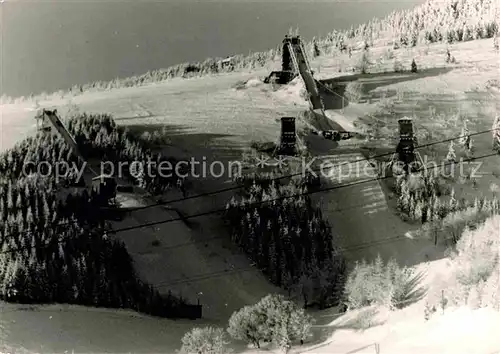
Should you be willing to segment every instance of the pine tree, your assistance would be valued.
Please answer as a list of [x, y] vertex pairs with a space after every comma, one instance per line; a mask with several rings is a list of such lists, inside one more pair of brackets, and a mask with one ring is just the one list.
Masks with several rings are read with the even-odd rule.
[[481, 204], [479, 198], [475, 197], [473, 206], [475, 210], [475, 211], [479, 212], [481, 209]]
[[455, 191], [453, 188], [451, 191], [449, 203], [449, 210], [451, 211], [455, 211], [457, 207], [458, 203], [458, 202], [455, 197]]
[[498, 152], [500, 153], [500, 115], [497, 114], [493, 123], [492, 129], [493, 141], [493, 149]]
[[383, 296], [386, 292], [386, 288], [389, 284], [385, 280], [385, 275], [384, 264], [380, 254], [378, 254], [371, 268], [373, 282], [374, 283], [370, 285], [373, 286], [373, 294], [374, 300], [378, 303], [386, 303], [391, 299], [384, 299]]
[[428, 199], [427, 199], [425, 203], [423, 204], [422, 209], [422, 215], [421, 220], [422, 224], [423, 224], [430, 220], [429, 219], [432, 214], [431, 214], [432, 200]]
[[483, 204], [482, 209], [486, 214], [490, 214], [492, 212], [492, 208], [491, 201], [487, 200], [484, 200]]
[[413, 59], [411, 63], [411, 72], [413, 73], [417, 73], [418, 71], [417, 65], [415, 61], [415, 59]]
[[9, 211], [13, 210], [15, 204], [13, 188], [12, 187], [11, 181], [9, 179], [9, 182], [8, 187], [6, 191], [7, 197], [7, 210]]
[[494, 215], [498, 215], [499, 213], [499, 201], [495, 195], [492, 201], [492, 212]]
[[456, 155], [454, 147], [454, 142], [452, 141], [454, 140], [450, 141], [448, 152], [446, 158], [446, 159], [448, 162], [455, 163], [456, 161]]
[[464, 121], [463, 124], [459, 140], [459, 144], [464, 146], [465, 147], [468, 142], [469, 138], [469, 130], [467, 125], [467, 121]]
[[364, 49], [366, 50], [363, 50], [361, 57], [359, 61], [358, 68], [361, 74], [366, 74], [368, 70], [369, 64], [370, 66], [369, 49]]
[[25, 221], [26, 225], [26, 227], [32, 227], [35, 221], [33, 215], [31, 211], [31, 209], [28, 209], [26, 213]]
[[269, 246], [269, 274], [274, 283], [277, 281], [277, 275], [278, 267], [277, 263], [276, 246], [274, 238], [274, 236], [271, 232]]
[[316, 40], [314, 40], [313, 43], [313, 57], [319, 57], [321, 54], [318, 44]]
[[401, 211], [402, 211], [409, 214], [411, 201], [410, 193], [408, 185], [406, 181], [402, 179], [401, 187], [400, 196], [398, 200], [398, 205]]
[[482, 297], [482, 306], [488, 306], [497, 310], [500, 308], [500, 288], [498, 272], [500, 272], [500, 269], [497, 264], [496, 270], [492, 274], [486, 281], [483, 288]]
[[30, 190], [28, 184], [25, 184], [24, 189], [22, 195], [22, 204], [23, 210], [26, 210], [29, 206], [29, 202]]
[[410, 196], [409, 205], [408, 216], [413, 219], [415, 219], [415, 215], [416, 201], [414, 196], [412, 195]]
[[473, 156], [474, 152], [474, 140], [469, 136], [468, 135], [468, 139], [466, 143], [466, 154], [467, 158], [471, 158]]
[[19, 190], [15, 189], [12, 191], [14, 192], [13, 199], [13, 206], [12, 210], [15, 212], [16, 212], [20, 209], [21, 203], [20, 195]]

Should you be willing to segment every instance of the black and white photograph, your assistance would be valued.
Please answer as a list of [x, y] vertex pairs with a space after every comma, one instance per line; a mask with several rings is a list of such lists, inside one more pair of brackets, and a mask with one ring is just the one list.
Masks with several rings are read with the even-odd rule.
[[0, 5], [0, 354], [126, 353], [147, 354], [500, 354], [500, 5], [500, 0], [1, 0]]

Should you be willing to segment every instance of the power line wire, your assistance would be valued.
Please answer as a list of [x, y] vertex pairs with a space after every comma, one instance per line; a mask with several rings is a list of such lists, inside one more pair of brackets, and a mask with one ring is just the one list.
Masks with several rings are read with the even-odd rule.
[[[205, 280], [211, 278], [249, 271], [255, 269], [254, 267], [245, 267], [237, 269], [226, 270], [202, 274], [185, 279], [181, 279], [171, 282], [162, 282], [155, 285], [155, 288], [164, 287], [186, 283]], [[405, 238], [399, 235], [384, 239], [357, 244], [354, 247], [340, 248], [335, 251], [340, 252], [346, 252], [354, 250], [358, 250], [375, 245], [379, 245], [391, 242], [397, 240], [405, 240]], [[470, 158], [468, 161], [476, 160], [498, 155], [496, 153]], [[313, 193], [303, 193], [297, 195], [284, 197], [287, 198], [292, 198], [296, 196], [304, 195]], [[382, 179], [383, 178], [378, 178], [360, 182], [363, 183]], [[124, 232], [123, 228], [118, 230], [113, 230], [113, 233]], [[166, 223], [178, 220], [170, 219], [160, 223]], [[145, 227], [147, 225], [140, 225], [135, 227], [132, 227], [132, 229]], [[9, 253], [15, 250], [0, 251], [0, 253]], [[285, 198], [277, 198], [266, 202], [276, 201]], [[190, 215], [189, 218], [199, 216], [197, 215]], [[318, 191], [314, 191], [315, 193], [328, 190], [322, 190]], [[55, 242], [51, 243], [60, 243], [62, 239]], [[250, 203], [253, 204], [261, 204], [262, 202], [257, 203]], [[19, 248], [17, 250], [27, 249], [25, 248]], [[211, 212], [219, 212], [218, 210]], [[131, 229], [130, 227], [125, 230]]]
[[[286, 199], [330, 191], [338, 189], [345, 188], [370, 182], [387, 179], [393, 176], [386, 176], [363, 180], [354, 182], [325, 188], [292, 195], [282, 196], [278, 198], [246, 204], [248, 206], [254, 206]], [[222, 209], [212, 210], [205, 212], [188, 215], [181, 218], [170, 219], [147, 223], [140, 225], [116, 229], [109, 232], [113, 234], [140, 228], [145, 227], [168, 223], [176, 221], [183, 221], [187, 219], [224, 212], [226, 208]], [[472, 157], [462, 161], [464, 162], [468, 162], [488, 157], [497, 156], [497, 152], [477, 157]], [[454, 162], [450, 162], [441, 166], [444, 166], [454, 164]], [[438, 165], [431, 167], [431, 169], [437, 169]]]
[[[165, 282], [156, 283], [156, 287], [167, 287], [169, 286], [187, 283], [205, 280], [210, 278], [223, 276], [235, 274], [249, 271], [260, 268], [252, 266], [250, 267], [245, 267], [237, 268], [229, 270], [224, 270], [215, 272], [211, 272], [197, 275], [189, 278], [182, 279], [178, 279], [173, 281]], [[358, 250], [375, 245], [390, 243], [396, 240], [406, 240], [406, 238], [399, 236], [392, 237], [380, 240], [367, 242], [358, 244], [352, 247], [343, 248], [339, 248], [336, 252], [347, 252], [355, 250]]]
[[[307, 191], [306, 193], [302, 193], [290, 196], [282, 196], [274, 200], [262, 201], [250, 204], [257, 205], [275, 201], [318, 193], [339, 189], [383, 179], [391, 178], [391, 176], [386, 176], [382, 177], [378, 177], [371, 179], [358, 181], [346, 184], [339, 185], [313, 191]], [[115, 229], [108, 232], [112, 234], [155, 225], [178, 221], [184, 221], [187, 219], [223, 212], [227, 209], [212, 210], [196, 214], [189, 215], [182, 217], [143, 224], [124, 228]], [[462, 161], [467, 162], [497, 155], [496, 151], [495, 153], [485, 155], [477, 157], [473, 157]], [[75, 221], [62, 224], [56, 225], [54, 227], [70, 225]], [[139, 209], [132, 209], [131, 211], [141, 210], [152, 206], [146, 206]], [[226, 188], [231, 190], [243, 188], [239, 186], [237, 187]], [[444, 166], [453, 164], [455, 162], [451, 162], [442, 165]], [[156, 206], [163, 205], [162, 203], [151, 205]], [[433, 166], [433, 170], [439, 166]], [[475, 134], [485, 133], [484, 132], [474, 133]], [[213, 190], [212, 194], [218, 192]], [[367, 161], [363, 159], [357, 161]], [[272, 181], [280, 178], [270, 180]]]
[[[157, 285], [158, 287], [169, 286], [203, 280], [211, 278], [212, 276], [220, 276], [249, 271], [255, 268], [251, 267], [246, 267], [244, 268], [236, 269], [229, 271], [221, 271], [198, 276], [196, 277], [180, 280], [167, 284], [161, 283]], [[335, 251], [339, 252], [346, 252], [360, 250], [367, 247], [389, 243], [398, 240], [405, 240], [405, 238], [399, 235], [380, 240], [364, 242], [351, 247], [345, 248], [340, 248]], [[335, 186], [330, 188], [288, 196], [273, 199], [268, 201], [264, 201], [247, 204], [250, 205], [257, 205], [269, 202], [273, 202], [278, 200], [316, 193], [328, 191], [339, 188], [388, 178], [391, 176], [385, 176], [382, 178], [378, 178], [356, 182], [347, 185]], [[150, 223], [146, 225], [139, 225], [134, 227], [124, 228], [116, 230], [112, 230], [111, 233], [116, 233], [144, 227], [181, 220], [182, 219], [171, 219], [158, 222]], [[191, 218], [225, 211], [226, 209], [221, 210], [216, 210], [208, 212], [196, 214], [197, 215], [190, 215], [184, 218]], [[489, 157], [496, 156], [497, 152], [477, 157], [473, 157], [466, 160], [467, 161], [471, 161]], [[185, 243], [186, 246], [195, 243], [197, 242]], [[176, 248], [181, 246], [173, 246], [170, 248]], [[447, 164], [450, 165], [454, 163], [452, 162]], [[169, 247], [164, 248], [169, 250]], [[206, 239], [201, 242], [207, 241]]]
[[[371, 245], [387, 243], [385, 242], [393, 240], [400, 238], [401, 237], [397, 236], [375, 241], [370, 241], [358, 244], [355, 246], [347, 248], [340, 248], [339, 251], [348, 251], [361, 249]], [[171, 246], [157, 247], [160, 249], [167, 250], [180, 248], [188, 246], [193, 244], [202, 243], [218, 239], [226, 238], [228, 236], [216, 236], [200, 240], [187, 242]], [[38, 247], [18, 247], [20, 248], [11, 249], [6, 251], [0, 252], [0, 254], [5, 253], [13, 253], [27, 249], [36, 248]], [[360, 205], [353, 206], [346, 208], [342, 208], [333, 210], [332, 212], [338, 212], [342, 211], [355, 209], [366, 205], [364, 204], [358, 204]], [[50, 240], [49, 243], [57, 244], [63, 241], [65, 239], [61, 238], [56, 242]], [[121, 230], [114, 230], [114, 233], [125, 232]], [[139, 228], [145, 227], [147, 226], [139, 225], [135, 227]], [[140, 252], [136, 254], [144, 254], [147, 252]], [[295, 196], [290, 196], [291, 199]], [[178, 221], [177, 219], [171, 221]], [[57, 227], [62, 225], [56, 225]]]
[[[225, 236], [216, 236], [199, 240], [181, 243], [176, 245], [168, 246], [162, 246], [156, 247], [156, 249], [167, 250], [175, 249], [185, 247], [193, 244], [204, 243], [215, 240], [220, 239], [226, 238], [228, 236], [224, 235]], [[357, 209], [361, 207], [366, 206], [366, 203], [356, 205], [345, 208], [339, 208], [328, 211], [331, 213], [341, 212], [344, 211]], [[375, 241], [372, 242], [377, 243], [382, 241], [395, 239], [392, 237], [381, 240]], [[351, 249], [340, 248], [340, 251], [350, 251]], [[141, 252], [137, 254], [145, 254], [148, 252]], [[355, 247], [366, 244], [366, 243], [359, 244]]]
[[[226, 208], [222, 209], [212, 210], [196, 214], [188, 215], [181, 217], [147, 223], [138, 225], [106, 231], [110, 234], [115, 234], [136, 229], [158, 225], [178, 221], [184, 221], [187, 219], [225, 212]], [[257, 202], [248, 204], [249, 205], [258, 205], [266, 203], [279, 201], [284, 199], [297, 197], [339, 189], [384, 179], [390, 178], [392, 176], [384, 176], [371, 179], [358, 181], [346, 184], [339, 185], [313, 191], [309, 191], [289, 196], [284, 196], [271, 200]], [[489, 157], [497, 155], [496, 151], [495, 153], [485, 155], [477, 157], [473, 157], [463, 161], [466, 162]], [[51, 226], [56, 228], [70, 225], [76, 222], [75, 220], [69, 222]], [[23, 247], [0, 252], [0, 253], [8, 253], [22, 250], [27, 248]], [[239, 186], [237, 187], [232, 187], [226, 189], [231, 190], [243, 188]], [[145, 207], [141, 207], [141, 209], [133, 209], [132, 212], [138, 210], [145, 209]], [[484, 132], [472, 133], [475, 135], [486, 133]], [[450, 162], [442, 165], [444, 166], [454, 164]], [[446, 140], [456, 140], [462, 136], [451, 139]], [[173, 248], [182, 247], [181, 245], [177, 246], [172, 246]], [[366, 159], [360, 159], [356, 161], [366, 161]], [[28, 233], [33, 231], [24, 231], [21, 233]], [[269, 180], [276, 180], [284, 177], [283, 176], [278, 178]], [[218, 192], [216, 190], [210, 193], [213, 194]], [[152, 206], [156, 206], [163, 205], [160, 203]], [[485, 132], [490, 132], [494, 129], [491, 129]], [[441, 143], [441, 141], [439, 142], [435, 142], [432, 144]], [[433, 166], [432, 169], [439, 167], [437, 166]], [[172, 200], [166, 204], [174, 202]], [[339, 209], [337, 211], [341, 211], [344, 209]], [[6, 235], [3, 237], [7, 237], [10, 235]], [[61, 240], [56, 243], [60, 243], [62, 239]], [[193, 196], [194, 198], [198, 196]], [[183, 199], [178, 200], [182, 201]]]
[[[153, 286], [156, 288], [167, 287], [187, 283], [201, 281], [216, 277], [226, 276], [249, 271], [256, 269], [256, 267], [251, 266], [228, 270], [224, 270], [196, 275], [189, 278], [185, 278], [167, 282], [161, 282]], [[406, 240], [404, 237], [398, 236], [387, 238], [381, 240], [364, 242], [351, 247], [337, 249], [336, 252], [342, 252], [357, 251], [371, 246], [384, 244], [394, 242], [397, 240]], [[188, 246], [198, 242], [190, 242], [177, 246], [167, 247], [164, 249], [170, 249], [184, 246]], [[0, 253], [10, 253], [13, 251], [19, 251], [27, 248], [16, 248], [18, 249], [0, 252]], [[55, 244], [59, 243], [64, 240], [62, 238], [56, 242], [52, 242]], [[220, 237], [214, 237], [213, 239], [222, 238]]]
[[[163, 201], [144, 206], [129, 208], [125, 211], [129, 212], [133, 212], [147, 209], [155, 207], [162, 206], [184, 201], [218, 194], [241, 189], [244, 187], [242, 186], [234, 186], [207, 192], [167, 201]], [[351, 161], [345, 161], [335, 166], [336, 165], [330, 166], [334, 168], [344, 165], [354, 164], [360, 162], [368, 162], [376, 159], [393, 155], [395, 152], [391, 152], [372, 156], [368, 158], [362, 158]], [[461, 135], [454, 137], [418, 146], [414, 149], [420, 149], [444, 143], [460, 139], [464, 136]], [[287, 178], [303, 175], [303, 171], [300, 172], [281, 176], [270, 179], [270, 181], [278, 181]], [[500, 128], [494, 128], [487, 130], [468, 134], [468, 136], [475, 136], [489, 133]], [[65, 223], [61, 223], [52, 227], [54, 227], [71, 225], [74, 222], [69, 222]], [[318, 169], [314, 168], [310, 168], [312, 172], [317, 172], [321, 171], [321, 167]], [[24, 232], [28, 233], [31, 231], [26, 231]], [[183, 220], [186, 218], [180, 218]]]
[[[187, 200], [199, 198], [241, 189], [244, 188], [241, 186], [234, 186], [203, 193], [167, 201], [156, 203], [149, 205], [131, 208], [126, 211], [132, 212], [175, 203]], [[373, 160], [384, 157], [391, 156], [395, 153], [391, 152], [372, 156], [368, 158], [361, 158], [351, 161], [345, 161], [333, 167], [338, 167], [344, 165], [348, 165]], [[418, 146], [414, 149], [420, 149], [444, 143], [460, 139], [464, 136], [460, 135], [455, 137]], [[297, 173], [285, 175], [269, 179], [271, 181], [278, 181], [284, 179], [304, 175], [303, 171]], [[494, 130], [500, 129], [500, 128], [496, 128], [469, 134], [467, 136], [475, 136], [483, 134], [490, 133]], [[322, 168], [313, 168], [309, 168], [314, 172], [320, 172]], [[340, 154], [334, 156], [342, 156]]]
[[[252, 267], [244, 267], [236, 269], [226, 270], [202, 274], [189, 278], [185, 279], [181, 279], [175, 280], [171, 282], [162, 282], [157, 284], [158, 287], [167, 287], [169, 286], [187, 283], [209, 279], [213, 277], [217, 277], [250, 271], [256, 269], [257, 267], [250, 266]], [[395, 236], [387, 238], [381, 240], [364, 242], [351, 247], [342, 248], [336, 249], [336, 252], [340, 252], [340, 253], [360, 250], [371, 246], [375, 246], [402, 240], [407, 240], [409, 239], [399, 236]]]
[[[215, 277], [227, 276], [235, 274], [249, 271], [254, 270], [260, 268], [251, 266], [252, 267], [244, 267], [228, 270], [224, 270], [215, 272], [211, 272], [194, 276], [190, 278], [182, 279], [175, 280], [171, 282], [161, 282], [155, 285], [157, 287], [167, 287], [175, 285], [206, 280]], [[356, 251], [369, 247], [394, 242], [397, 240], [407, 240], [406, 238], [399, 236], [395, 236], [393, 237], [387, 238], [380, 240], [361, 243], [352, 247], [342, 248], [337, 249], [336, 251], [341, 253], [345, 252]]]
[[[251, 267], [249, 268], [244, 268], [227, 271], [227, 270], [202, 274], [186, 279], [182, 279], [167, 283], [160, 283], [154, 287], [166, 286], [170, 286], [183, 283], [208, 279], [218, 276], [222, 276], [251, 270], [255, 268]], [[359, 181], [352, 183], [299, 194], [277, 198], [272, 200], [250, 203], [249, 205], [261, 204], [269, 202], [273, 202], [284, 199], [303, 196], [321, 192], [327, 192], [332, 190], [388, 178], [391, 176], [385, 176], [382, 178], [377, 178]], [[183, 218], [172, 219], [125, 228], [116, 229], [109, 232], [113, 234], [139, 228], [176, 221], [222, 212], [227, 209], [221, 209], [187, 216]], [[339, 249], [339, 251], [345, 251], [361, 249], [372, 245], [385, 243], [397, 239], [405, 239], [400, 236], [396, 236], [380, 240], [365, 242], [349, 248]], [[237, 187], [233, 187], [180, 199], [177, 201], [182, 201], [188, 199], [192, 199], [242, 188], [241, 185]], [[350, 164], [391, 155], [394, 153], [391, 153], [374, 156], [368, 159], [364, 158], [349, 162], [344, 162], [338, 165]], [[416, 148], [422, 148], [462, 138], [462, 134], [459, 137], [447, 139], [438, 142], [430, 143]], [[150, 207], [168, 204], [176, 202], [176, 200], [149, 206], [134, 208], [130, 211], [145, 209]], [[498, 155], [494, 152], [493, 154], [485, 155], [479, 157], [469, 158], [466, 162]], [[292, 177], [303, 173], [299, 173], [271, 179], [269, 180], [277, 180]], [[492, 132], [492, 129], [486, 131], [469, 134], [467, 135], [472, 136]], [[175, 248], [180, 246], [174, 246], [169, 248]], [[341, 211], [344, 209], [339, 209], [335, 211]], [[194, 242], [184, 244], [185, 246]], [[0, 252], [3, 253], [11, 252], [9, 251]], [[54, 226], [64, 226], [60, 224]], [[72, 224], [70, 221], [67, 225]], [[56, 242], [60, 243], [62, 240]]]

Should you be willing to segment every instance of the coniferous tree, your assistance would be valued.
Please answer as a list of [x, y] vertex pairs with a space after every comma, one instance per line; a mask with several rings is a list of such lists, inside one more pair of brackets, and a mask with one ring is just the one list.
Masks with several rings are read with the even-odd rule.
[[456, 161], [456, 155], [454, 147], [454, 142], [452, 141], [454, 140], [450, 141], [448, 152], [446, 158], [446, 159], [448, 162], [455, 163]]
[[453, 188], [451, 191], [449, 202], [449, 208], [451, 211], [455, 211], [458, 205], [458, 202], [455, 197], [455, 191]]
[[321, 54], [318, 44], [316, 40], [314, 40], [313, 43], [313, 57], [319, 57]]
[[497, 114], [495, 117], [492, 128], [493, 142], [493, 149], [498, 152], [500, 153], [500, 115]]
[[[86, 305], [126, 306], [134, 308], [145, 297], [153, 297], [157, 303], [141, 309], [151, 314], [166, 314], [158, 304], [167, 302], [171, 310], [175, 305], [176, 298], [163, 299], [152, 289], [143, 287], [134, 273], [130, 257], [122, 257], [126, 251], [123, 245], [112, 245], [111, 241], [97, 231], [91, 235], [86, 231], [85, 224], [98, 225], [102, 223], [97, 212], [93, 220], [89, 219], [88, 198], [84, 195], [69, 195], [66, 203], [58, 201], [54, 193], [55, 179], [50, 176], [46, 178], [29, 177], [22, 174], [21, 166], [26, 161], [55, 163], [59, 159], [67, 158], [69, 162], [76, 161], [76, 157], [72, 155], [60, 138], [39, 135], [21, 142], [13, 150], [0, 155], [0, 246], [4, 252], [0, 256], [0, 276], [0, 299], [11, 301], [80, 303]], [[115, 145], [116, 127], [107, 116], [98, 117], [83, 115], [68, 125], [86, 138], [100, 134], [100, 147], [95, 144], [92, 148], [108, 152], [120, 147]], [[104, 292], [98, 300], [92, 298], [92, 291], [97, 288]], [[50, 224], [64, 224], [65, 228], [52, 228]], [[112, 275], [98, 269], [111, 269]], [[121, 257], [113, 257], [113, 251], [119, 253]], [[12, 249], [19, 249], [14, 256]], [[133, 296], [124, 296], [125, 292]]]
[[413, 60], [412, 58], [411, 67], [411, 72], [413, 73], [417, 73], [418, 71], [417, 65], [414, 58]]

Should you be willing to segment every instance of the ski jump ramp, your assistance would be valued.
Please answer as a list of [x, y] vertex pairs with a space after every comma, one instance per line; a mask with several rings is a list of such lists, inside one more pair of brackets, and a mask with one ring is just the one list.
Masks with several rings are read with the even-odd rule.
[[295, 70], [300, 76], [303, 81], [309, 97], [310, 108], [316, 115], [320, 115], [331, 121], [335, 126], [338, 131], [358, 132], [356, 128], [348, 118], [341, 114], [336, 112], [330, 111], [325, 112], [323, 102], [315, 79], [302, 42], [299, 37], [294, 37], [290, 38], [286, 38], [285, 41], [286, 46]]
[[295, 70], [301, 77], [305, 85], [305, 87], [309, 95], [309, 100], [312, 110], [324, 109], [320, 94], [312, 73], [310, 65], [302, 43], [298, 37], [293, 37], [286, 42], [291, 59]]

